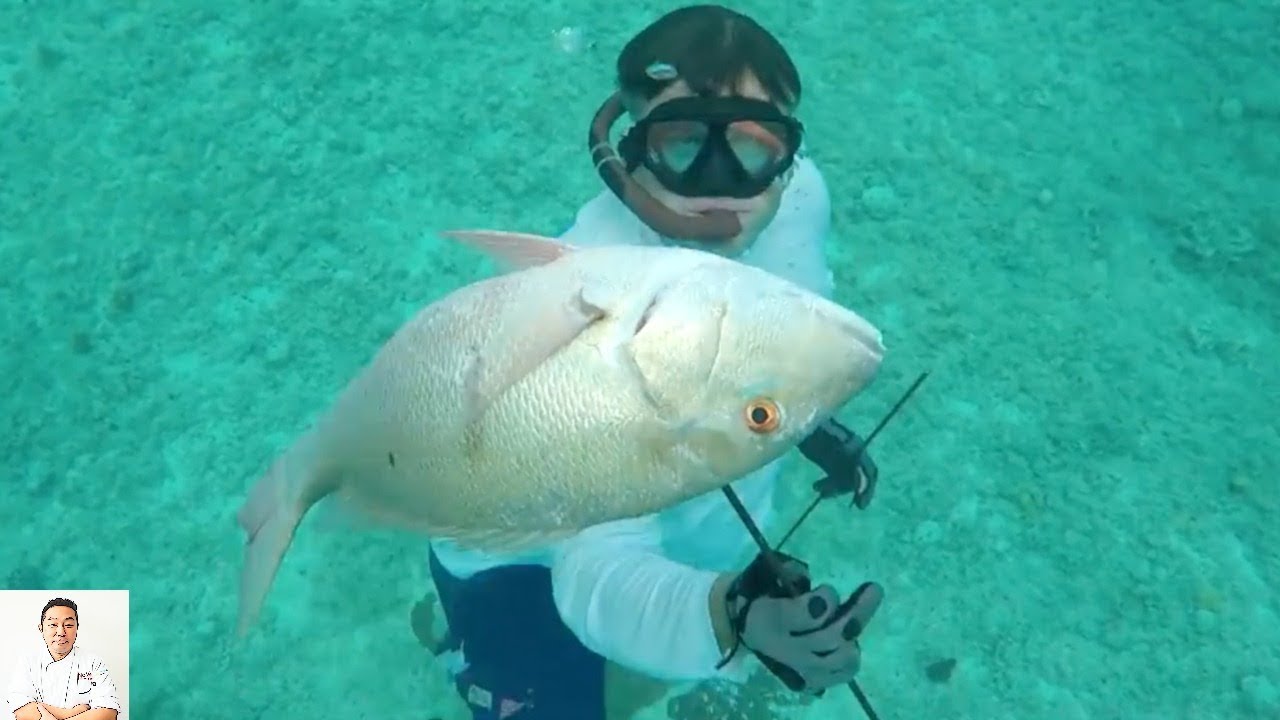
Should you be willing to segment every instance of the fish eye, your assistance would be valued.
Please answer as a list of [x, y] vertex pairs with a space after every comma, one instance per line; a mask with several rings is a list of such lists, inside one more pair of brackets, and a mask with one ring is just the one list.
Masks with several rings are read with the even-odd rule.
[[759, 434], [766, 434], [774, 431], [780, 426], [781, 414], [780, 407], [770, 398], [760, 397], [752, 400], [746, 405], [744, 414], [748, 429]]

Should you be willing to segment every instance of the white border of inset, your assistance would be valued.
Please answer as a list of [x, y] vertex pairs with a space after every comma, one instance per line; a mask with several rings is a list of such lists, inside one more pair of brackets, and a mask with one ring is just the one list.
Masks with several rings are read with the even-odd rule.
[[30, 650], [45, 648], [39, 628], [41, 608], [52, 598], [66, 598], [76, 603], [80, 620], [76, 645], [102, 658], [118, 691], [122, 709], [117, 720], [129, 718], [129, 594], [127, 590], [92, 590], [52, 589], [48, 590], [0, 590], [0, 712], [0, 718], [13, 718], [3, 699], [21, 656]]

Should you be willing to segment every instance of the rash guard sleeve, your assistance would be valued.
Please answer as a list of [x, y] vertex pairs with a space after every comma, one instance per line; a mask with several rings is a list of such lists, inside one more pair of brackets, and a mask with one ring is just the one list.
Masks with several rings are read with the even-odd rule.
[[658, 679], [673, 682], [720, 678], [743, 682], [750, 670], [747, 652], [740, 652], [723, 669], [715, 669], [722, 656], [712, 628], [708, 598], [718, 573], [681, 564], [663, 555], [661, 533], [656, 515], [595, 526], [557, 547], [551, 567], [554, 600], [564, 622], [588, 648], [620, 665]]

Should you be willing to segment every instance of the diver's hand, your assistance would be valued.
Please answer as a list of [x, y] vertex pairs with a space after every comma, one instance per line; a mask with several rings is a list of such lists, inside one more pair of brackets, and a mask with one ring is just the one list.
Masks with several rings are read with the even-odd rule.
[[883, 589], [875, 583], [864, 583], [842, 603], [834, 588], [827, 583], [811, 590], [806, 564], [794, 558], [777, 552], [788, 578], [789, 588], [779, 587], [760, 555], [735, 581], [727, 596], [728, 613], [740, 634], [741, 644], [756, 654], [763, 664], [792, 690], [820, 694], [829, 687], [851, 681], [859, 670], [861, 657], [858, 638], [877, 610], [883, 598]]
[[878, 467], [868, 453], [863, 450], [864, 441], [858, 434], [850, 430], [833, 418], [824, 423], [799, 445], [802, 454], [826, 473], [826, 477], [814, 483], [813, 488], [825, 498], [851, 493], [854, 505], [862, 509], [868, 507], [873, 497], [878, 479]]

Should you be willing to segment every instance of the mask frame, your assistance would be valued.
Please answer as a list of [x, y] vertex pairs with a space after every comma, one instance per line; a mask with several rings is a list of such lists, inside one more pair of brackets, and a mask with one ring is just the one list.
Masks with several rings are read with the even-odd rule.
[[[737, 96], [723, 97], [692, 96], [672, 99], [655, 107], [632, 127], [619, 143], [618, 151], [629, 173], [644, 165], [667, 190], [685, 197], [727, 197], [743, 199], [758, 196], [792, 167], [802, 144], [804, 128], [801, 122], [767, 101]], [[687, 122], [705, 126], [707, 132], [691, 162], [682, 169], [673, 167], [662, 160], [661, 153], [650, 147], [650, 133], [656, 126], [674, 122]], [[745, 166], [728, 139], [730, 125], [740, 122], [764, 123], [775, 129], [770, 134], [782, 144], [781, 154], [754, 173]]]

